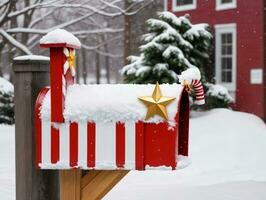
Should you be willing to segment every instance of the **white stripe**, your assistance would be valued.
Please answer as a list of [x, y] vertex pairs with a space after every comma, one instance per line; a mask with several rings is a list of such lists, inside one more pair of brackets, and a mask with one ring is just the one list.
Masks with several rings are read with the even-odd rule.
[[87, 123], [85, 122], [79, 122], [78, 125], [78, 166], [84, 169], [87, 169]]
[[96, 126], [96, 149], [95, 153], [96, 163], [95, 169], [116, 169], [116, 124], [114, 123], [97, 123]]
[[196, 95], [196, 98], [200, 98], [204, 97], [203, 93], [202, 95]]
[[70, 155], [69, 153], [70, 149], [69, 145], [70, 141], [69, 136], [70, 138], [69, 131], [69, 123], [65, 123], [61, 125], [60, 126], [60, 142], [59, 146], [60, 156], [60, 163], [61, 165], [70, 167], [70, 163], [69, 159]]
[[42, 132], [41, 136], [42, 140], [42, 150], [41, 148], [42, 154], [42, 165], [51, 164], [51, 127], [50, 122], [49, 122], [42, 120]]
[[129, 123], [125, 123], [125, 168], [128, 169], [135, 169], [135, 123], [133, 122]]
[[204, 92], [202, 91], [196, 93], [197, 97], [199, 95], [204, 95]]

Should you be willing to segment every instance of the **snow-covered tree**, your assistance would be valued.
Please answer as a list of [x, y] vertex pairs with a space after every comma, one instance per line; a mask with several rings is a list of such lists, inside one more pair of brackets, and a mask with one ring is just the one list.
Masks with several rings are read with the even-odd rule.
[[12, 84], [8, 81], [3, 78], [0, 77], [0, 124], [14, 124], [14, 89]]
[[[48, 32], [58, 28], [69, 30], [82, 41], [82, 48], [84, 52], [78, 57], [83, 57], [85, 62], [88, 57], [98, 57], [101, 62], [105, 57], [106, 61], [101, 63], [106, 63], [106, 76], [108, 76], [110, 70], [108, 66], [108, 59], [113, 57], [115, 61], [123, 58], [123, 49], [116, 44], [123, 44], [121, 38], [123, 38], [124, 27], [123, 20], [124, 16], [134, 16], [154, 0], [147, 0], [143, 3], [134, 0], [130, 6], [125, 7], [124, 0], [104, 0], [94, 1], [82, 0], [78, 1], [70, 0], [0, 0], [0, 77], [7, 73], [11, 73], [11, 67], [8, 67], [14, 57], [19, 55], [32, 54], [40, 54], [39, 43], [39, 39]], [[91, 63], [98, 63], [93, 61], [98, 59], [93, 59]], [[84, 70], [81, 74], [87, 75]], [[116, 48], [113, 48], [114, 44]], [[83, 66], [84, 68], [88, 66]], [[96, 67], [99, 72], [98, 67]]]
[[198, 67], [204, 75], [204, 69], [203, 71], [204, 64], [208, 62], [209, 58], [209, 54], [212, 35], [208, 29], [208, 24], [192, 24], [189, 19], [189, 16], [176, 17], [172, 12], [161, 12], [159, 15], [159, 19], [151, 19], [147, 20], [148, 32], [147, 34], [143, 35], [144, 44], [140, 48], [140, 56], [129, 56], [130, 63], [121, 70], [125, 82], [132, 83], [156, 83], [157, 81], [160, 83], [173, 83], [178, 81], [178, 75], [185, 70], [192, 67]]

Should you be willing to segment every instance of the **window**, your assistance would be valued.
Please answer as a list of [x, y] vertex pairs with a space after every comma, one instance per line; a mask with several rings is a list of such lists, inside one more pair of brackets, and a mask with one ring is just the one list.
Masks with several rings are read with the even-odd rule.
[[215, 28], [215, 35], [216, 39], [215, 44], [216, 62], [215, 60], [216, 66], [216, 82], [225, 86], [228, 90], [232, 92], [235, 91], [236, 87], [236, 24], [227, 24], [223, 25], [216, 25]]
[[237, 3], [236, 1], [238, 0], [216, 0], [216, 10], [221, 10], [232, 9], [237, 7]]
[[227, 83], [231, 83], [232, 81], [232, 64], [233, 66], [232, 60], [233, 54], [232, 50], [233, 46], [232, 41], [232, 33], [222, 33], [221, 36], [221, 70], [222, 82]]
[[196, 8], [196, 0], [173, 0], [172, 5], [173, 5], [172, 8], [173, 6], [173, 11], [182, 11], [194, 9]]

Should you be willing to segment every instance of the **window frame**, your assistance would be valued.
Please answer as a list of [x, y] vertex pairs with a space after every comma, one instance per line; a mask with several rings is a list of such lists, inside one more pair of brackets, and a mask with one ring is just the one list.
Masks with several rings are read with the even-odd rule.
[[172, 10], [173, 12], [182, 11], [191, 10], [196, 9], [197, 5], [197, 0], [192, 0], [193, 2], [192, 4], [186, 5], [177, 6], [176, 3], [177, 5], [177, 0], [172, 0]]
[[[228, 92], [234, 93], [236, 90], [236, 83], [237, 63], [237, 47], [236, 49], [237, 43], [237, 36], [236, 38], [237, 31], [237, 27], [235, 23], [230, 23], [232, 24], [219, 24], [215, 25], [215, 69], [216, 83], [219, 84], [223, 85], [225, 87], [230, 91]], [[221, 38], [222, 34], [226, 34], [227, 33], [231, 33], [232, 35], [232, 82], [230, 83], [222, 82], [222, 43]]]
[[224, 10], [233, 9], [237, 7], [237, 0], [232, 0], [232, 2], [230, 3], [224, 3], [223, 5], [222, 0], [216, 0], [216, 9], [217, 11], [222, 10]]

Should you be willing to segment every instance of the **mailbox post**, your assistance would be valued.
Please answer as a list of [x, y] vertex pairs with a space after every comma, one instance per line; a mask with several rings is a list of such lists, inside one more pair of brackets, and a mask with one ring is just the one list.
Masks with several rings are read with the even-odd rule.
[[34, 112], [35, 102], [40, 89], [48, 85], [49, 85], [49, 58], [30, 56], [25, 56], [18, 59], [14, 59], [13, 68], [15, 76], [15, 134], [16, 156], [16, 199], [23, 200], [59, 200], [59, 180], [58, 171], [54, 170], [38, 170], [35, 166], [35, 137]]

